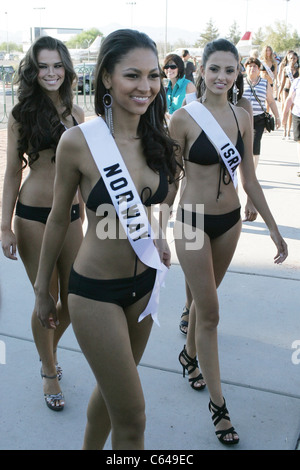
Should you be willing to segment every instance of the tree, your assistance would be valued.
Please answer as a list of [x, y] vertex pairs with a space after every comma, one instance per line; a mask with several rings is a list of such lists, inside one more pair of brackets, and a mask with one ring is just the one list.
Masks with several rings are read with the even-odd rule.
[[13, 42], [7, 42], [9, 43], [4, 42], [0, 44], [0, 50], [3, 51], [17, 51], [22, 52], [22, 46], [21, 44], [17, 44]]
[[292, 40], [294, 44], [293, 48], [294, 50], [300, 48], [300, 37], [297, 31], [298, 30], [294, 30], [294, 32], [292, 34], [291, 40]]
[[238, 25], [236, 21], [234, 21], [234, 22], [230, 28], [229, 30], [229, 34], [226, 37], [226, 39], [236, 45], [240, 39], [241, 37], [241, 33], [238, 27]]
[[99, 36], [103, 37], [103, 33], [102, 33], [96, 28], [92, 28], [89, 30], [83, 31], [83, 32], [77, 35], [66, 43], [67, 47], [72, 49], [73, 48], [80, 48], [84, 49], [89, 47], [92, 42]]
[[275, 24], [275, 28], [269, 26], [266, 28], [267, 32], [265, 42], [266, 45], [270, 45], [277, 53], [282, 53], [287, 51], [291, 49], [296, 49], [299, 47], [300, 39], [298, 34], [296, 30], [292, 33], [290, 32], [290, 28], [283, 23], [282, 24], [278, 20]]
[[173, 50], [181, 48], [185, 49], [189, 49], [190, 45], [189, 42], [182, 38], [178, 38], [173, 45]]
[[206, 29], [200, 36], [199, 40], [196, 42], [195, 46], [198, 47], [204, 47], [207, 43], [216, 39], [219, 37], [219, 33], [217, 28], [216, 28], [212, 19], [210, 19], [207, 24]]
[[266, 43], [266, 37], [265, 33], [264, 33], [262, 28], [261, 27], [254, 33], [252, 41], [255, 46], [261, 46]]

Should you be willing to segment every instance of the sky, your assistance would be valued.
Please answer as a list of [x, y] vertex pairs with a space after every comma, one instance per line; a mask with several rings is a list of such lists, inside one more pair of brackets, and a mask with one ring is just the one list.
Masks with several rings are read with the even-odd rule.
[[[185, 31], [200, 33], [205, 29], [208, 21], [212, 19], [220, 34], [224, 35], [228, 34], [230, 26], [236, 21], [242, 35], [246, 30], [254, 32], [260, 27], [274, 25], [275, 21], [279, 21], [290, 26], [292, 31], [296, 28], [300, 36], [300, 0], [189, 0], [185, 3], [181, 0], [88, 0], [84, 2], [77, 2], [66, 0], [52, 0], [48, 2], [41, 0], [13, 0], [5, 6], [0, 6], [0, 31], [9, 34], [18, 31], [28, 30], [30, 26], [78, 28], [88, 29], [95, 27], [105, 34], [108, 34], [110, 25], [141, 30], [154, 27], [158, 29], [154, 40], [165, 40], [165, 32], [174, 28]], [[180, 38], [185, 39], [182, 34], [178, 34]]]

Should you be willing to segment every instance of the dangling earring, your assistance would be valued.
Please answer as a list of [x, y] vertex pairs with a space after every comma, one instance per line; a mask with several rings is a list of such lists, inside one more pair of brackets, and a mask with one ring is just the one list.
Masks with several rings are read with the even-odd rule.
[[105, 120], [108, 127], [112, 136], [114, 137], [114, 130], [112, 113], [112, 109], [113, 99], [109, 92], [107, 90], [107, 92], [103, 97], [103, 102], [105, 114]]
[[232, 91], [232, 101], [233, 105], [236, 105], [238, 101], [238, 98], [239, 90], [236, 84], [236, 80], [235, 80]]

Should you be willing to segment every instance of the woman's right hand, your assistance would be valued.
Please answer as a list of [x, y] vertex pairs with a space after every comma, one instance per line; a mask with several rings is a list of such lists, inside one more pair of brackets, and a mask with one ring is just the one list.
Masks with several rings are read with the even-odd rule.
[[2, 248], [4, 255], [8, 258], [13, 260], [17, 260], [16, 253], [16, 248], [17, 246], [16, 239], [15, 235], [12, 230], [3, 230], [2, 233], [1, 240]]
[[44, 328], [51, 329], [56, 329], [56, 327], [59, 323], [57, 319], [56, 302], [55, 304], [54, 298], [49, 294], [51, 293], [45, 294], [36, 294], [36, 298], [34, 310], [41, 324]]

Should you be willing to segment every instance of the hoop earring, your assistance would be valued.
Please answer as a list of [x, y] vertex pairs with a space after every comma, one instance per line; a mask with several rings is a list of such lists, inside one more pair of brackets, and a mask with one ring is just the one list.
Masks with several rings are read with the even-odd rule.
[[238, 101], [238, 98], [239, 90], [236, 84], [236, 80], [235, 80], [232, 91], [232, 101], [233, 105], [236, 105]]
[[103, 101], [105, 116], [105, 120], [108, 127], [112, 136], [114, 137], [114, 129], [113, 122], [112, 109], [113, 99], [109, 92], [107, 90], [107, 92], [103, 97]]

